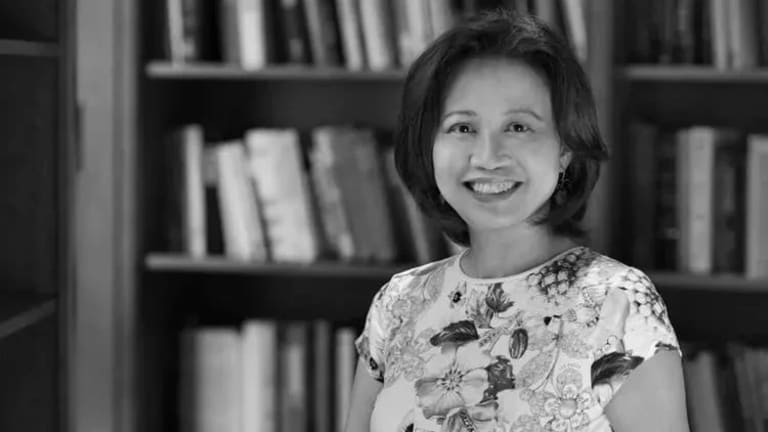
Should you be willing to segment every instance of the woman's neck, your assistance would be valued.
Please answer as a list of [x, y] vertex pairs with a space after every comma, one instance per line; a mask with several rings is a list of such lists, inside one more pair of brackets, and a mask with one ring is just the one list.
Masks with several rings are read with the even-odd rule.
[[509, 276], [523, 272], [540, 264], [560, 253], [576, 246], [575, 242], [569, 238], [556, 236], [546, 227], [536, 226], [514, 232], [499, 233], [495, 231], [479, 232], [471, 232], [470, 236], [472, 244], [469, 250], [464, 256], [461, 264], [464, 272], [470, 276], [480, 278], [491, 278]]

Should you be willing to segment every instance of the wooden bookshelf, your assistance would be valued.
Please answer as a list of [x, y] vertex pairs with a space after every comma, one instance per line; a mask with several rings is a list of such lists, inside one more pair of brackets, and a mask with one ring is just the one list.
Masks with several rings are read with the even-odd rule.
[[59, 55], [59, 50], [57, 45], [52, 43], [34, 42], [31, 41], [0, 39], [0, 56], [19, 56], [42, 57], [55, 57]]
[[48, 295], [39, 295], [22, 292], [4, 292], [0, 294], [0, 340], [1, 340], [41, 321], [52, 316], [56, 309], [56, 299]]
[[378, 265], [343, 263], [329, 261], [306, 264], [276, 263], [263, 263], [241, 262], [221, 257], [209, 257], [201, 259], [191, 258], [183, 255], [163, 254], [152, 253], [148, 255], [145, 261], [146, 268], [151, 272], [166, 273], [247, 275], [256, 277], [261, 276], [278, 276], [294, 278], [320, 278], [327, 277], [365, 279], [377, 279], [387, 278], [414, 265]]
[[0, 429], [9, 432], [32, 431], [64, 431], [68, 420], [67, 406], [72, 401], [68, 396], [70, 345], [69, 287], [72, 265], [69, 239], [72, 178], [70, 167], [71, 136], [74, 105], [74, 59], [71, 55], [74, 3], [66, 0], [31, 0], [20, 2], [1, 2], [0, 7], [0, 139], [2, 146], [0, 165], [0, 234], [3, 240], [0, 250], [0, 365]]
[[404, 79], [406, 71], [400, 70], [376, 71], [355, 71], [342, 68], [327, 68], [308, 66], [274, 65], [264, 69], [254, 70], [247, 70], [237, 66], [218, 63], [204, 63], [178, 64], [162, 61], [154, 61], [147, 64], [146, 71], [147, 76], [154, 79], [177, 80], [234, 80], [257, 81], [325, 81], [398, 82]]
[[[109, 259], [121, 269], [100, 273], [109, 281], [118, 280], [110, 297], [117, 306], [119, 335], [116, 354], [124, 360], [118, 382], [128, 382], [129, 390], [114, 399], [134, 401], [115, 409], [115, 418], [134, 419], [133, 430], [179, 430], [176, 412], [177, 332], [191, 322], [235, 322], [247, 317], [306, 319], [323, 318], [344, 320], [359, 325], [379, 285], [408, 265], [354, 265], [326, 262], [309, 265], [235, 262], [224, 258], [194, 259], [167, 251], [163, 242], [165, 209], [160, 184], [168, 165], [162, 160], [166, 132], [182, 124], [201, 123], [219, 139], [237, 136], [247, 127], [294, 127], [305, 131], [322, 124], [359, 123], [385, 130], [394, 124], [400, 86], [406, 74], [403, 70], [376, 72], [302, 66], [272, 66], [258, 70], [246, 70], [238, 66], [209, 62], [182, 64], [162, 60], [164, 4], [150, 0], [109, 1], [123, 24], [107, 32], [112, 45], [124, 48], [109, 59], [135, 74], [115, 72], [108, 86], [92, 90], [122, 89], [109, 104], [103, 122], [111, 122], [100, 137], [90, 136], [92, 159], [101, 159], [101, 175], [91, 185], [106, 185], [101, 194], [118, 189], [122, 194], [98, 206], [100, 213], [114, 216], [101, 239], [121, 239]], [[768, 112], [763, 94], [768, 80], [768, 70], [721, 71], [706, 67], [623, 64], [618, 53], [624, 48], [619, 34], [624, 23], [613, 20], [625, 2], [590, 0], [587, 4], [591, 32], [589, 68], [600, 109], [601, 124], [616, 160], [624, 157], [623, 132], [625, 125], [615, 112], [679, 125], [700, 122], [758, 127], [766, 120], [756, 113]], [[682, 340], [723, 341], [734, 339], [762, 340], [767, 336], [768, 281], [745, 279], [737, 275], [699, 276], [665, 272], [649, 272], [670, 309], [671, 318]], [[632, 238], [621, 232], [625, 215], [614, 204], [615, 193], [605, 191], [597, 210], [600, 234], [614, 232], [610, 246]], [[611, 174], [608, 184], [622, 184], [622, 165], [610, 162], [604, 174]], [[117, 136], [116, 145], [103, 153], [98, 143], [111, 142]]]

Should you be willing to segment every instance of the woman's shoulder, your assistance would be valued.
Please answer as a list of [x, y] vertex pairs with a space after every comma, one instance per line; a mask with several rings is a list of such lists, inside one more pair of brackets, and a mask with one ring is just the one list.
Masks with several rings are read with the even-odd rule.
[[380, 290], [376, 297], [400, 298], [414, 293], [414, 291], [422, 291], [425, 285], [436, 287], [442, 286], [447, 273], [458, 256], [454, 255], [446, 258], [406, 269], [394, 274]]
[[593, 285], [597, 284], [611, 287], [615, 287], [640, 291], [655, 291], [652, 281], [646, 273], [639, 269], [608, 256], [587, 248], [585, 248], [585, 252], [576, 275], [579, 282], [589, 285]]

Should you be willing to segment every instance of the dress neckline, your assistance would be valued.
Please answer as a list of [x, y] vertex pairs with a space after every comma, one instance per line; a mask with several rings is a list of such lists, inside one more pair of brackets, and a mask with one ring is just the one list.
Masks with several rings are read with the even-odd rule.
[[469, 248], [462, 250], [456, 257], [454, 261], [453, 266], [461, 278], [468, 283], [474, 283], [485, 284], [505, 282], [521, 279], [526, 277], [530, 274], [538, 271], [542, 268], [555, 262], [561, 259], [567, 255], [573, 253], [586, 249], [586, 246], [578, 245], [567, 249], [555, 255], [543, 262], [524, 271], [510, 275], [490, 278], [481, 278], [468, 275], [463, 269], [461, 265], [462, 258], [468, 253]]

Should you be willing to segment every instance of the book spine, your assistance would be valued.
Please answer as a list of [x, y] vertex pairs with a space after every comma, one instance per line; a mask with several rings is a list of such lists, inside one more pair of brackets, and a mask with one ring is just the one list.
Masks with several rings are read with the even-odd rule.
[[751, 278], [763, 278], [768, 277], [768, 222], [768, 194], [765, 193], [768, 189], [768, 135], [750, 135], [748, 139], [747, 162], [747, 192], [746, 196], [747, 210], [746, 241], [746, 277]]

